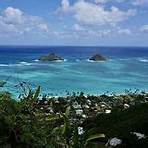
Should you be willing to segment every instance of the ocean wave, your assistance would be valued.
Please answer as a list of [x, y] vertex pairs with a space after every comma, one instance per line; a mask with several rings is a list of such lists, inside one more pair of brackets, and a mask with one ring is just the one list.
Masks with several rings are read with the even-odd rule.
[[0, 67], [5, 67], [9, 66], [9, 64], [0, 64]]
[[121, 58], [118, 60], [123, 61], [131, 60], [131, 58]]
[[139, 58], [134, 58], [136, 57], [132, 58], [122, 58], [118, 60], [123, 61], [132, 61], [130, 60], [135, 61], [144, 62], [148, 62], [148, 59], [137, 57]]
[[58, 60], [52, 61], [50, 62], [66, 62], [68, 60], [66, 59], [62, 60]]
[[88, 59], [85, 61], [90, 62], [97, 62], [89, 59]]
[[100, 64], [100, 62], [104, 63], [106, 61], [96, 61], [88, 59], [85, 61], [93, 63], [95, 63], [93, 62], [98, 63], [99, 62]]
[[0, 64], [0, 67], [7, 67], [18, 66], [22, 66], [19, 64]]
[[33, 64], [34, 63], [30, 63], [23, 61], [18, 64], [24, 65], [28, 65], [28, 66]]
[[[39, 65], [47, 65], [47, 63], [42, 63], [38, 62], [38, 64], [36, 59], [36, 63], [34, 62], [30, 62], [22, 61], [18, 63], [10, 64], [6, 64], [2, 63], [1, 62], [0, 67], [12, 67], [15, 66], [13, 67], [18, 66], [26, 66]], [[66, 59], [62, 60], [58, 60], [53, 62], [64, 62], [62, 61], [66, 62], [68, 60]], [[34, 61], [35, 61], [35, 60], [34, 59]]]
[[74, 60], [77, 62], [78, 62], [81, 60], [79, 59]]
[[22, 66], [29, 66], [34, 64], [35, 63], [30, 63], [22, 61], [23, 62], [12, 64], [0, 64], [0, 67], [9, 67]]
[[40, 60], [36, 59], [32, 61], [39, 62], [39, 61]]
[[148, 62], [148, 59], [142, 58], [137, 59], [141, 62]]

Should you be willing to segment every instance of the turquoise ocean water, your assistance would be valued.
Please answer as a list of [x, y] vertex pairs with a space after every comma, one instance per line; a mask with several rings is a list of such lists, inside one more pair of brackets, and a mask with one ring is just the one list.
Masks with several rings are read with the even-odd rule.
[[[148, 91], [148, 48], [128, 47], [68, 47], [60, 46], [56, 47], [40, 46], [0, 46], [0, 80], [4, 80], [8, 79], [8, 83], [4, 89], [12, 92], [18, 95], [19, 90], [14, 86], [20, 82], [26, 82], [34, 88], [41, 84], [42, 88], [42, 95], [47, 93], [55, 95], [65, 95], [67, 91], [72, 92], [82, 91], [88, 94], [101, 94], [107, 92], [107, 91], [112, 92], [121, 93], [125, 91], [125, 89], [131, 89], [133, 90], [138, 89]], [[63, 57], [66, 60], [63, 62], [41, 62], [37, 60], [40, 56], [45, 55], [53, 52]], [[100, 53], [109, 59], [105, 62], [92, 62], [88, 61], [88, 58], [97, 53]]]

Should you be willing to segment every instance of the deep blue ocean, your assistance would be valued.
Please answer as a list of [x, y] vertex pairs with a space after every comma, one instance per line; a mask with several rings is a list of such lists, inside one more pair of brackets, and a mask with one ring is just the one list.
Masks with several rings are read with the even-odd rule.
[[[0, 80], [8, 80], [7, 85], [1, 89], [13, 92], [13, 93], [18, 94], [19, 90], [14, 86], [21, 82], [26, 82], [34, 88], [41, 84], [42, 88], [42, 94], [65, 95], [67, 91], [71, 92], [75, 92], [82, 91], [86, 94], [100, 94], [108, 92], [121, 93], [128, 89], [136, 90], [137, 89], [148, 91], [148, 48], [130, 47], [68, 47], [60, 46], [62, 47], [32, 46], [0, 46]], [[41, 62], [37, 60], [40, 56], [48, 54], [49, 53], [55, 53], [59, 55], [66, 60], [63, 62]], [[101, 54], [109, 59], [105, 62], [92, 62], [88, 61], [89, 57], [97, 53]]]

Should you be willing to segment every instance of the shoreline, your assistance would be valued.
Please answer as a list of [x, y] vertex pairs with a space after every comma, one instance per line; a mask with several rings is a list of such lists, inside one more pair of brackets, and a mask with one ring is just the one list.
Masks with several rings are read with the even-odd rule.
[[[109, 92], [109, 91], [101, 93], [87, 93], [87, 94], [82, 91], [76, 92], [68, 92], [68, 96], [67, 94], [63, 95], [65, 94], [61, 95], [56, 95], [52, 94], [54, 95], [49, 95], [49, 93], [44, 93], [40, 92], [40, 94], [39, 99], [40, 99], [44, 96], [48, 97], [49, 99], [53, 99], [51, 98], [56, 99], [61, 98], [65, 99], [69, 97], [75, 96], [79, 96], [82, 92], [84, 94], [82, 95], [86, 98], [90, 96], [93, 97], [99, 97], [105, 95], [109, 97], [114, 97], [127, 96], [133, 94], [133, 95], [136, 94], [148, 94], [148, 91], [145, 91], [138, 89], [133, 90], [133, 91], [129, 89], [130, 90], [126, 90], [121, 92]], [[19, 93], [15, 94], [12, 92], [8, 91], [4, 91], [4, 92], [8, 92], [8, 93], [12, 94], [13, 97], [18, 98], [19, 95], [23, 93]]]

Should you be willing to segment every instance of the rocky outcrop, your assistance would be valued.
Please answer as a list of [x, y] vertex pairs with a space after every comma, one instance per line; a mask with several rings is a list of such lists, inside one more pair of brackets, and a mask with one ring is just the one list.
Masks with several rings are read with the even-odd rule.
[[106, 61], [107, 60], [106, 57], [103, 56], [99, 54], [96, 54], [89, 59], [89, 60], [94, 61]]
[[64, 60], [62, 57], [58, 56], [54, 53], [52, 53], [47, 55], [46, 55], [39, 58], [40, 61], [51, 61]]

